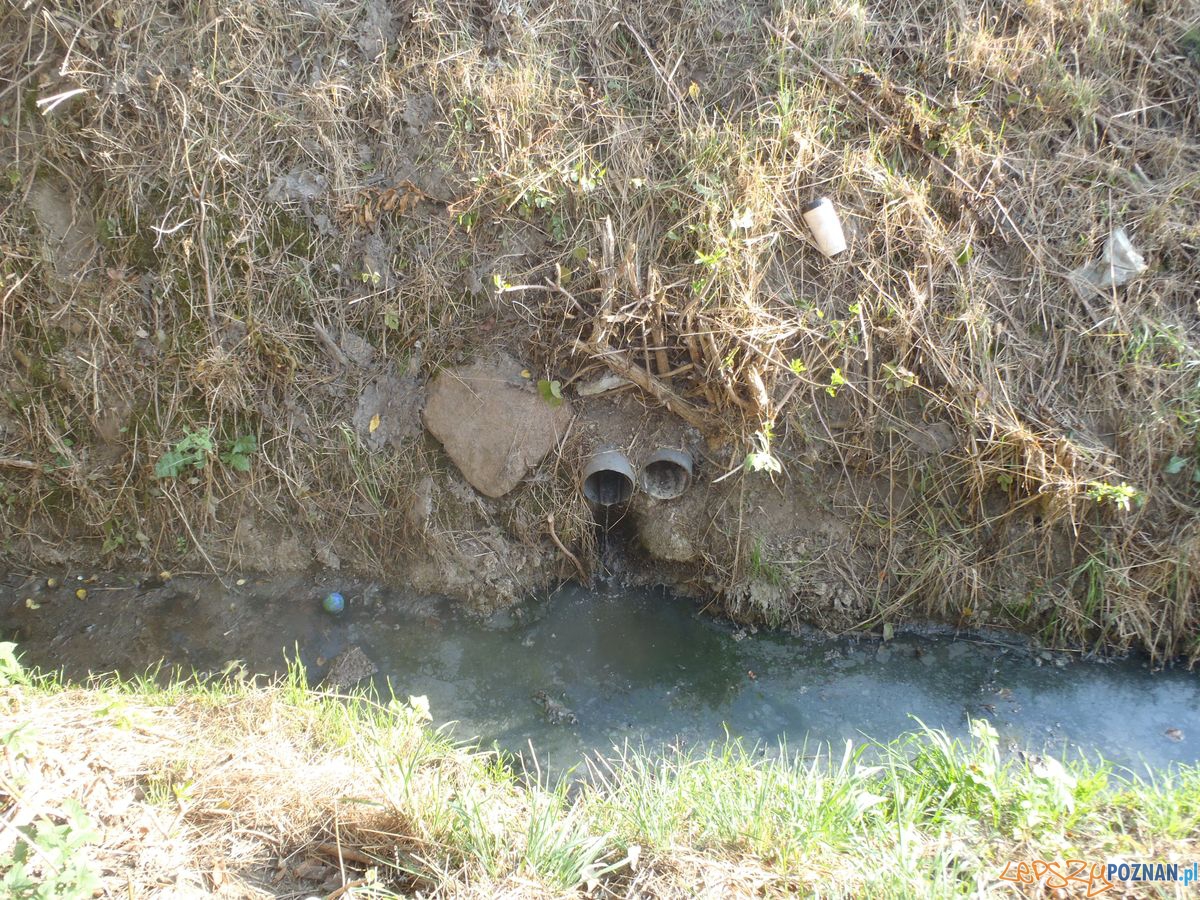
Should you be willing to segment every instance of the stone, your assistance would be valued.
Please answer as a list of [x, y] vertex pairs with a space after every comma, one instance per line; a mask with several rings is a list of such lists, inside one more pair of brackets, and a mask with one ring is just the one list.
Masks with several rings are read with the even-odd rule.
[[362, 368], [366, 368], [374, 361], [375, 351], [371, 344], [355, 332], [347, 330], [342, 332], [339, 343], [340, 348], [350, 363]]
[[434, 483], [432, 478], [426, 474], [414, 487], [409, 505], [405, 513], [405, 520], [409, 528], [419, 532], [424, 530], [434, 509]]
[[696, 549], [674, 516], [669, 513], [660, 518], [644, 517], [640, 523], [639, 534], [643, 548], [652, 556], [658, 559], [676, 562], [688, 562], [697, 556]]
[[545, 690], [538, 690], [533, 695], [534, 701], [544, 709], [547, 721], [553, 726], [568, 725], [577, 725], [579, 721], [575, 713], [563, 704], [550, 697]]
[[677, 501], [669, 502], [657, 502], [641, 499], [636, 504], [634, 510], [638, 536], [642, 548], [654, 558], [674, 562], [688, 562], [700, 556], [695, 539], [695, 531], [698, 522], [702, 521], [703, 492], [695, 491]]
[[429, 386], [424, 413], [425, 426], [438, 440], [466, 480], [479, 492], [490, 497], [501, 497], [517, 486], [531, 468], [536, 467], [565, 434], [571, 418], [570, 405], [566, 400], [554, 407], [540, 396], [530, 379], [522, 377], [521, 366], [510, 358], [504, 357], [496, 361], [478, 362], [468, 367], [443, 370]]
[[352, 687], [360, 681], [377, 673], [379, 669], [367, 656], [360, 646], [355, 645], [340, 653], [332, 662], [328, 672], [323, 681], [323, 685], [334, 688], [343, 689]]

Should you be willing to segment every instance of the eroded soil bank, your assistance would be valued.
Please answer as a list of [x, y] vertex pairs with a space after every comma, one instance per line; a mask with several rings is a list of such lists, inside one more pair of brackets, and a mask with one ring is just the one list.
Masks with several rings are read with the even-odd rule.
[[[536, 15], [513, 4], [114, 2], [6, 4], [0, 19], [0, 551], [10, 566], [339, 573], [386, 580], [490, 610], [617, 565], [630, 583], [670, 583], [745, 623], [871, 630], [912, 620], [1016, 629], [1059, 648], [1145, 648], [1157, 659], [1200, 659], [1200, 393], [1197, 389], [1200, 197], [1195, 12], [1182, 0], [1130, 8], [1101, 1], [908, 5], [873, 1], [849, 11], [776, 2], [669, 4], [551, 3]], [[691, 490], [667, 502], [636, 492], [602, 542], [578, 481], [590, 453], [612, 445], [640, 464], [657, 447], [689, 450], [696, 464]], [[1070, 273], [1096, 261], [1120, 227], [1143, 259], [1128, 280], [1088, 290]], [[816, 194], [833, 198], [850, 245], [829, 259], [815, 247], [802, 212]]]
[[[903, 632], [889, 639], [838, 638], [804, 629], [792, 635], [739, 627], [699, 613], [699, 605], [658, 590], [615, 588], [593, 592], [574, 586], [487, 616], [471, 616], [451, 600], [423, 597], [357, 579], [233, 578], [100, 576], [46, 588], [44, 579], [9, 576], [0, 581], [1, 640], [16, 640], [26, 662], [82, 681], [92, 674], [117, 672], [126, 678], [154, 668], [165, 681], [174, 673], [282, 675], [288, 659], [301, 661], [312, 682], [337, 691], [373, 683], [382, 697], [426, 696], [435, 726], [454, 721], [453, 736], [495, 745], [557, 774], [626, 745], [654, 756], [671, 747], [687, 750], [737, 737], [770, 753], [784, 743], [793, 752], [840, 754], [846, 742], [889, 741], [923, 724], [967, 740], [970, 719], [987, 719], [998, 732], [1004, 750], [1096, 757], [1136, 770], [1200, 762], [1200, 679], [1181, 667], [1155, 671], [1141, 655], [1113, 663], [1035, 649], [1011, 635]], [[337, 616], [322, 611], [321, 598], [333, 588], [345, 594], [346, 610]]]

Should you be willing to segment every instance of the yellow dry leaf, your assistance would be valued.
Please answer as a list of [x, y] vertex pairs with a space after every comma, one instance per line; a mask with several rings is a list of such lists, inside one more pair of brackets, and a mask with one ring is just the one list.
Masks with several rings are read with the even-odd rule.
[[377, 413], [371, 418], [369, 425], [369, 433], [373, 434], [379, 428], [381, 421], [381, 416]]

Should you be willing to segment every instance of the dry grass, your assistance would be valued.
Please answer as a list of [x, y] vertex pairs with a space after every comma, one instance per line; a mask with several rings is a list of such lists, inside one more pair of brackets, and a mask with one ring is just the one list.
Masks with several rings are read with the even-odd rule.
[[[198, 543], [219, 560], [238, 554], [227, 524], [239, 513], [338, 539], [381, 568], [413, 539], [404, 514], [428, 462], [412, 452], [363, 454], [337, 425], [366, 375], [339, 362], [314, 329], [365, 334], [381, 356], [425, 372], [499, 342], [537, 360], [538, 375], [566, 380], [597, 361], [639, 369], [651, 395], [704, 427], [724, 472], [762, 440], [790, 472], [817, 462], [826, 479], [851, 487], [843, 529], [881, 549], [844, 579], [870, 609], [869, 622], [905, 614], [1017, 624], [1066, 645], [1145, 646], [1157, 655], [1200, 654], [1195, 567], [1200, 541], [1193, 470], [1200, 461], [1197, 314], [1200, 181], [1194, 9], [1180, 0], [1130, 6], [1109, 1], [903, 5], [744, 3], [487, 5], [315, 2], [287, 8], [235, 2], [9, 5], [2, 17], [7, 172], [0, 299], [1, 456], [51, 470], [5, 468], [0, 496], [21, 546], [96, 538], [114, 551], [168, 555]], [[29, 197], [48, 183], [94, 217], [102, 254], [82, 280], [45, 251]], [[255, 432], [262, 448], [249, 478], [211, 465], [197, 483], [152, 481], [148, 470], [188, 429], [209, 428], [221, 441]], [[502, 513], [530, 550], [554, 558], [544, 517], [555, 513], [559, 537], [590, 559], [585, 515], [565, 474]], [[1127, 288], [1080, 300], [1065, 279], [1123, 224], [1152, 266]], [[798, 210], [815, 192], [834, 196], [852, 236], [852, 253], [828, 263], [813, 250]], [[712, 558], [728, 585], [746, 576], [749, 512], [733, 503], [731, 549]], [[430, 527], [452, 537], [457, 507]], [[812, 599], [781, 596], [783, 616]]]
[[[72, 799], [87, 809], [100, 838], [88, 850], [90, 868], [99, 874], [103, 896], [276, 896], [304, 892], [325, 881], [341, 883], [337, 857], [317, 851], [317, 844], [342, 842], [361, 849], [363, 829], [378, 828], [380, 815], [352, 798], [361, 790], [361, 775], [346, 759], [319, 749], [297, 729], [295, 720], [281, 721], [277, 698], [247, 695], [223, 708], [190, 701], [168, 707], [102, 692], [67, 691], [50, 697], [7, 696], [6, 718], [11, 727], [24, 727], [31, 737], [20, 754], [10, 748], [4, 778], [10, 825], [17, 829], [47, 815], [57, 818]], [[11, 852], [17, 832], [8, 830], [3, 852]]]

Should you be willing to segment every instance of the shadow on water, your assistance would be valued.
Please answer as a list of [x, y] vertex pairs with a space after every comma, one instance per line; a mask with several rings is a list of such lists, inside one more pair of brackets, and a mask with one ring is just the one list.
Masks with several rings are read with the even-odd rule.
[[[437, 724], [454, 721], [457, 738], [479, 737], [528, 760], [531, 748], [544, 772], [564, 771], [595, 751], [609, 753], [614, 746], [690, 746], [723, 740], [727, 732], [773, 748], [782, 739], [795, 749], [870, 737], [884, 741], [917, 727], [914, 718], [965, 736], [968, 717], [988, 718], [1010, 748], [1099, 752], [1116, 763], [1133, 766], [1200, 761], [1200, 677], [1181, 669], [1152, 674], [1144, 659], [1090, 663], [987, 639], [900, 633], [891, 641], [747, 632], [697, 614], [695, 605], [660, 590], [622, 588], [613, 576], [599, 592], [570, 584], [553, 595], [481, 620], [442, 600], [397, 592], [380, 585], [285, 578], [224, 586], [212, 578], [179, 577], [158, 586], [112, 575], [90, 585], [86, 605], [73, 598], [74, 583], [49, 592], [42, 581], [12, 576], [0, 582], [1, 639], [16, 639], [28, 663], [82, 677], [90, 672], [142, 673], [162, 659], [166, 668], [220, 672], [233, 660], [257, 674], [278, 674], [295, 647], [316, 682], [339, 653], [358, 645], [379, 668], [374, 684], [383, 693], [427, 695]], [[320, 598], [333, 587], [347, 595], [347, 611], [337, 618], [321, 611]], [[620, 558], [614, 554], [608, 572], [620, 574]]]

